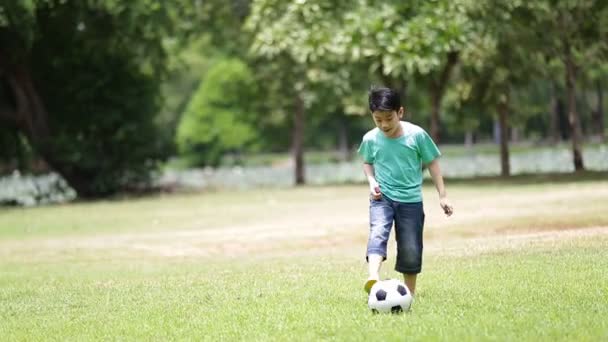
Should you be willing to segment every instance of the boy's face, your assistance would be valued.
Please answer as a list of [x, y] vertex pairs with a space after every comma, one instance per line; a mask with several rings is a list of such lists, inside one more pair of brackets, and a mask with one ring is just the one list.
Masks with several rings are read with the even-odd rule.
[[400, 121], [403, 116], [404, 110], [402, 106], [398, 111], [376, 111], [372, 113], [373, 120], [377, 127], [381, 130], [389, 137], [394, 137], [400, 134]]

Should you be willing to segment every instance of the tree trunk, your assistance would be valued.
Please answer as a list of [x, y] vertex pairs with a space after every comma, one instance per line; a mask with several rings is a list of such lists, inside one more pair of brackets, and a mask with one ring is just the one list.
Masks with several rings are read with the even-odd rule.
[[22, 65], [5, 65], [2, 58], [5, 56], [0, 55], [0, 75], [4, 80], [9, 92], [8, 96], [10, 100], [6, 103], [0, 104], [0, 120], [4, 120], [17, 127], [28, 139], [34, 145], [38, 147], [44, 147], [50, 137], [50, 130], [48, 124], [48, 115], [41, 99], [36, 90], [28, 69]]
[[433, 83], [430, 90], [431, 102], [430, 134], [436, 144], [440, 142], [441, 135], [440, 128], [440, 107], [441, 97], [442, 97], [437, 88], [437, 84]]
[[511, 127], [510, 130], [510, 142], [513, 143], [519, 143], [520, 141], [520, 129], [517, 127]]
[[509, 94], [507, 93], [506, 99], [498, 104], [497, 109], [499, 115], [500, 141], [500, 148], [501, 170], [501, 176], [509, 176], [510, 174], [509, 149], [508, 144], [508, 140], [509, 122], [508, 118], [509, 106]]
[[597, 103], [597, 107], [595, 111], [596, 117], [596, 121], [594, 125], [597, 127], [597, 131], [599, 138], [600, 142], [603, 143], [606, 141], [605, 134], [604, 111], [603, 113], [603, 90], [601, 80], [596, 80]]
[[576, 106], [576, 67], [573, 60], [573, 55], [572, 57], [570, 47], [566, 41], [565, 48], [565, 79], [568, 101], [568, 119], [572, 144], [573, 159], [575, 171], [580, 171], [584, 170], [584, 166], [582, 152], [580, 132], [580, 121]]
[[558, 98], [556, 104], [556, 113], [558, 117], [558, 124], [560, 135], [562, 140], [570, 140], [570, 132], [568, 119], [568, 115], [566, 111], [566, 104], [562, 98]]
[[557, 144], [560, 140], [559, 121], [558, 102], [557, 95], [556, 86], [552, 81], [550, 89], [550, 98], [549, 113], [550, 117], [549, 128], [549, 139], [552, 145]]
[[430, 133], [435, 143], [439, 143], [441, 138], [440, 125], [441, 120], [440, 113], [441, 102], [446, 90], [451, 73], [459, 58], [459, 53], [455, 51], [447, 53], [447, 60], [440, 74], [438, 79], [431, 79], [430, 91], [431, 101], [431, 114]]
[[303, 147], [305, 114], [305, 106], [300, 94], [297, 94], [295, 100], [294, 121], [292, 143], [292, 149], [295, 171], [295, 185], [301, 185], [305, 184], [304, 153]]
[[500, 144], [501, 140], [501, 129], [500, 122], [495, 119], [493, 120], [492, 131], [492, 136], [494, 144]]
[[473, 146], [474, 142], [474, 134], [472, 130], [466, 130], [465, 135], [464, 144], [466, 148], [470, 148]]
[[71, 187], [77, 192], [80, 197], [92, 197], [98, 195], [90, 186], [93, 175], [82, 171], [77, 166], [61, 160], [61, 156], [52, 143], [52, 136], [48, 121], [48, 114], [44, 104], [35, 86], [29, 70], [26, 65], [9, 63], [6, 58], [7, 55], [0, 51], [0, 81], [5, 84], [8, 98], [6, 103], [0, 103], [0, 121], [4, 121], [16, 127], [25, 136], [32, 147], [44, 160], [51, 168], [63, 176]]

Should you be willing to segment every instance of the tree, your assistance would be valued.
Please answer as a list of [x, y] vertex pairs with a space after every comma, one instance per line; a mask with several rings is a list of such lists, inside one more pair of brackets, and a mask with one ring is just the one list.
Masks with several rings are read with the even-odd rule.
[[[304, 142], [307, 113], [318, 103], [338, 105], [339, 101], [322, 102], [324, 98], [338, 99], [344, 87], [345, 74], [336, 61], [326, 59], [331, 43], [333, 32], [338, 29], [337, 22], [330, 18], [346, 8], [348, 1], [336, 1], [320, 0], [307, 2], [297, 1], [259, 0], [253, 2], [250, 15], [245, 26], [254, 36], [251, 48], [253, 55], [267, 62], [265, 75], [271, 75], [270, 81], [277, 91], [273, 102], [284, 111], [293, 113], [292, 136], [292, 150], [296, 184], [305, 184], [304, 163]], [[332, 113], [332, 108], [323, 108], [324, 113]], [[326, 77], [328, 71], [334, 69], [331, 75], [336, 77]]]
[[351, 62], [367, 61], [371, 69], [379, 73], [385, 84], [397, 89], [405, 95], [408, 84], [413, 83], [425, 87], [430, 99], [431, 109], [430, 132], [435, 141], [440, 142], [441, 104], [452, 73], [459, 60], [460, 55], [474, 37], [476, 28], [467, 17], [467, 10], [470, 5], [470, 1], [370, 1], [360, 0], [349, 10], [343, 14], [344, 25], [340, 25], [340, 31], [335, 34], [336, 39], [335, 44], [342, 47], [333, 50], [346, 54]]
[[217, 62], [202, 81], [200, 86], [186, 110], [179, 124], [176, 139], [180, 153], [186, 155], [198, 165], [210, 165], [215, 166], [219, 164], [222, 154], [230, 152], [252, 151], [258, 136], [257, 128], [258, 108], [256, 103], [259, 95], [251, 70], [242, 61], [235, 59], [228, 59]]
[[185, 26], [185, 38], [172, 36], [162, 39], [168, 59], [166, 64], [168, 69], [167, 76], [163, 79], [162, 90], [164, 105], [156, 121], [163, 127], [162, 134], [163, 141], [169, 140], [173, 143], [167, 149], [167, 153], [177, 153], [176, 147], [174, 143], [178, 125], [188, 105], [192, 99], [209, 69], [215, 62], [227, 58], [234, 58], [247, 62], [247, 49], [242, 48], [250, 44], [251, 37], [242, 28], [244, 22], [249, 13], [250, 0], [232, 0], [226, 1], [211, 0], [200, 2], [191, 2], [187, 7], [189, 15], [180, 19], [181, 26]]
[[178, 18], [185, 17], [182, 4], [177, 2], [170, 4], [160, 1], [132, 1], [128, 6], [116, 1], [87, 2], [44, 0], [28, 1], [1, 1], [0, 6], [0, 81], [3, 85], [0, 100], [0, 120], [26, 137], [30, 146], [55, 170], [62, 175], [82, 198], [111, 194], [133, 183], [146, 180], [148, 173], [162, 157], [153, 119], [160, 106], [159, 85], [165, 69], [165, 51], [162, 45], [162, 37], [176, 33]]
[[520, 16], [525, 19], [530, 29], [528, 34], [520, 37], [535, 43], [532, 46], [550, 58], [555, 57], [559, 58], [564, 68], [564, 80], [567, 96], [568, 119], [570, 127], [574, 168], [577, 171], [584, 170], [580, 116], [576, 105], [578, 79], [582, 69], [586, 65], [585, 61], [590, 60], [605, 59], [608, 52], [608, 32], [603, 25], [608, 19], [608, 2], [600, 0], [581, 0], [577, 1], [557, 0], [544, 0], [525, 3], [522, 7]]
[[[509, 145], [509, 133], [513, 126], [512, 113], [514, 109], [518, 107], [522, 110], [522, 103], [518, 104], [514, 101], [517, 97], [517, 89], [523, 88], [527, 92], [526, 86], [533, 80], [533, 76], [539, 74], [538, 70], [543, 63], [541, 55], [529, 47], [521, 37], [527, 30], [524, 24], [525, 18], [518, 16], [519, 4], [508, 1], [497, 0], [490, 2], [479, 3], [475, 6], [469, 8], [469, 16], [476, 24], [477, 39], [470, 43], [476, 48], [469, 49], [462, 54], [461, 80], [457, 88], [461, 90], [460, 99], [465, 106], [477, 108], [476, 112], [483, 112], [492, 107], [498, 119], [499, 130], [501, 169], [501, 175], [510, 176]], [[522, 25], [511, 25], [516, 22]]]
[[348, 65], [364, 65], [370, 72], [368, 80], [377, 78], [385, 85], [396, 89], [406, 96], [408, 84], [413, 81], [427, 88], [431, 104], [431, 134], [438, 142], [440, 138], [440, 107], [452, 72], [458, 61], [461, 51], [466, 48], [474, 32], [474, 27], [465, 15], [469, 2], [464, 0], [452, 1], [384, 1], [362, 0], [354, 2], [330, 2], [317, 0], [304, 2], [295, 1], [285, 10], [278, 11], [277, 17], [272, 17], [274, 30], [265, 34], [264, 39], [275, 39], [269, 50], [283, 48], [290, 50], [290, 54], [298, 60], [316, 63], [325, 70], [336, 62]]

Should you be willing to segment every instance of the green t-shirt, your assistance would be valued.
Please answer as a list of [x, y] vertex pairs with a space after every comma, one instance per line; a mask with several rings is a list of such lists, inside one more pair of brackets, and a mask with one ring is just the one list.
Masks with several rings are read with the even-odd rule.
[[442, 155], [436, 145], [424, 129], [408, 122], [401, 121], [403, 135], [396, 138], [389, 138], [378, 128], [373, 129], [365, 134], [358, 151], [365, 163], [374, 165], [375, 177], [380, 187], [382, 194], [395, 201], [409, 203], [422, 201], [421, 187], [422, 183], [422, 163], [427, 164]]

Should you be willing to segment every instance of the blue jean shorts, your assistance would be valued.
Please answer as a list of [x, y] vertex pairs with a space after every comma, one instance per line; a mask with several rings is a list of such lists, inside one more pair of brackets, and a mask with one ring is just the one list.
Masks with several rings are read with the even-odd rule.
[[422, 202], [410, 203], [405, 203], [394, 201], [383, 195], [379, 200], [370, 199], [370, 230], [367, 248], [367, 255], [374, 254], [383, 256], [386, 261], [387, 254], [387, 244], [391, 230], [394, 223], [397, 251], [395, 270], [398, 272], [408, 274], [417, 274], [421, 272], [423, 243], [423, 232], [425, 216]]

